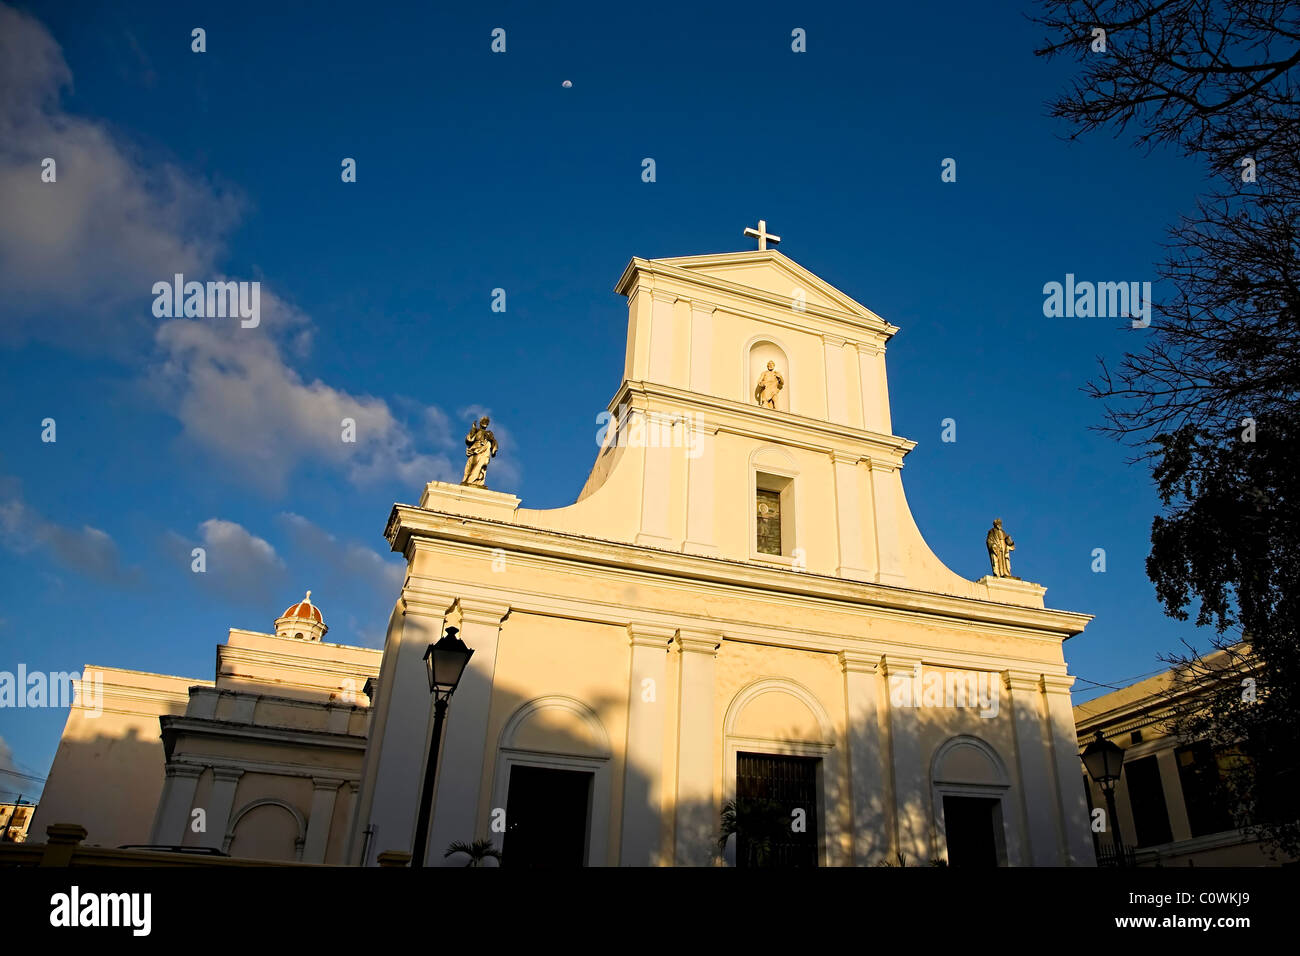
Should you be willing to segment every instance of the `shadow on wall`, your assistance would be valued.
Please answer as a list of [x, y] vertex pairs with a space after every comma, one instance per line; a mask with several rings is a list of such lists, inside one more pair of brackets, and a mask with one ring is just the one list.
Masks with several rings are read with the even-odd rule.
[[[88, 830], [86, 845], [115, 847], [125, 843], [148, 843], [163, 782], [165, 762], [161, 737], [145, 737], [138, 726], [131, 723], [115, 732], [101, 732], [83, 739], [63, 737], [58, 746], [28, 835], [31, 841], [43, 842], [48, 825], [60, 823], [78, 823]], [[83, 727], [93, 728], [99, 720], [107, 730], [114, 727], [107, 714], [97, 718], [81, 718]]]
[[[624, 759], [629, 700], [611, 695], [578, 701], [560, 694], [537, 696], [497, 685], [492, 713], [509, 715], [489, 728], [490, 747], [482, 783], [490, 797], [478, 805], [476, 832], [456, 835], [456, 842], [489, 841], [507, 867], [615, 865], [627, 857], [622, 844], [643, 822], [657, 820], [659, 862], [705, 865], [798, 865], [811, 838], [816, 865], [907, 866], [950, 865], [1031, 865], [1025, 795], [1021, 793], [1012, 704], [999, 674], [993, 675], [999, 698], [996, 716], [981, 717], [979, 707], [937, 706], [893, 707], [888, 733], [877, 724], [850, 727], [831, 716], [827, 732], [810, 734], [807, 726], [791, 726], [759, 736], [727, 736], [715, 726], [713, 799], [682, 802], [674, 798], [672, 765], [665, 765], [662, 814], [657, 804], [658, 783]], [[1052, 738], [1044, 723], [1039, 740], [1020, 742], [1038, 749], [1045, 778], [1032, 787], [1035, 799], [1056, 801], [1057, 787]], [[724, 808], [735, 799], [740, 832], [724, 842]], [[1059, 855], [1070, 841], [1064, 819], [1053, 823], [1053, 854]], [[669, 693], [650, 703], [633, 696], [631, 707], [676, 707], [676, 699]], [[455, 853], [451, 865], [497, 865], [496, 858], [483, 858]], [[1062, 783], [1069, 799], [1083, 800], [1080, 777], [1075, 773]], [[855, 801], [849, 739], [862, 764]], [[370, 863], [383, 850], [410, 851], [412, 847], [381, 844], [367, 852]], [[430, 847], [429, 865], [442, 863], [447, 847]], [[444, 733], [457, 718], [453, 696]], [[891, 745], [897, 778], [889, 779]], [[438, 774], [454, 771], [441, 763]]]

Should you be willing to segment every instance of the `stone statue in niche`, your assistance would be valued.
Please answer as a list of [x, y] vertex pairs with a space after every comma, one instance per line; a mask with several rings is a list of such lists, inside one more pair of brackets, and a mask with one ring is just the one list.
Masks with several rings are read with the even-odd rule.
[[758, 378], [755, 390], [755, 399], [760, 407], [775, 409], [777, 395], [784, 387], [784, 380], [780, 373], [775, 371], [775, 361], [769, 361], [764, 372]]
[[1014, 543], [1010, 536], [1003, 530], [1001, 519], [994, 519], [993, 527], [989, 531], [986, 537], [986, 543], [992, 567], [992, 572], [995, 577], [1006, 578], [1011, 578], [1009, 559], [1010, 552], [1015, 549]]
[[486, 471], [491, 459], [498, 453], [498, 444], [492, 432], [488, 429], [489, 418], [485, 416], [472, 425], [466, 439], [467, 461], [462, 485], [485, 487]]

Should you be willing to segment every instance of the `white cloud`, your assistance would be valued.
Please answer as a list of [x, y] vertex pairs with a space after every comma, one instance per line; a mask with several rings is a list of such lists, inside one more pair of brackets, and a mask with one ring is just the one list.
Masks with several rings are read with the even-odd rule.
[[[318, 381], [306, 382], [285, 362], [277, 343], [255, 330], [216, 326], [200, 321], [176, 320], [165, 323], [156, 335], [162, 358], [153, 378], [163, 400], [181, 422], [185, 438], [237, 468], [242, 478], [271, 491], [283, 491], [292, 472], [302, 464], [321, 462], [342, 468], [356, 483], [391, 478], [418, 488], [431, 479], [459, 480], [448, 456], [420, 452], [420, 447], [447, 447], [445, 416], [433, 409], [426, 410], [423, 435], [413, 434], [382, 399], [351, 394]], [[355, 442], [343, 441], [344, 419], [355, 421]]]
[[[234, 521], [211, 517], [197, 527], [197, 542], [171, 532], [169, 539], [173, 558], [187, 574], [192, 574], [197, 584], [235, 603], [265, 609], [274, 606], [283, 596], [288, 583], [285, 564], [271, 544]], [[191, 551], [197, 546], [204, 549], [204, 571], [193, 571], [194, 558]]]
[[354, 593], [382, 595], [382, 603], [392, 603], [405, 580], [405, 563], [395, 557], [386, 557], [375, 550], [355, 542], [343, 542], [301, 515], [286, 511], [278, 517], [288, 531], [295, 548], [311, 556], [322, 564], [335, 589], [342, 588]]
[[[151, 285], [178, 272], [212, 278], [225, 235], [238, 219], [240, 200], [170, 163], [145, 166], [133, 148], [100, 123], [65, 112], [59, 100], [73, 78], [59, 46], [41, 22], [0, 3], [0, 209], [0, 286], [6, 290], [0, 305], [0, 337], [17, 342], [32, 338], [71, 348], [118, 348], [124, 353], [141, 343], [153, 323]], [[41, 182], [42, 160], [55, 159], [57, 181]]]
[[[353, 482], [399, 481], [416, 493], [430, 479], [460, 481], [464, 462], [444, 412], [421, 406], [399, 418], [385, 400], [302, 378], [291, 364], [306, 357], [313, 333], [310, 318], [270, 290], [261, 288], [261, 325], [246, 331], [235, 320], [173, 321], [162, 324], [152, 315], [153, 285], [178, 273], [197, 281], [227, 278], [217, 267], [227, 235], [238, 222], [242, 201], [205, 179], [168, 162], [149, 161], [105, 123], [67, 113], [60, 101], [73, 76], [57, 42], [39, 21], [0, 2], [0, 289], [0, 344], [37, 339], [68, 349], [93, 349], [134, 365], [152, 337], [161, 357], [142, 379], [163, 408], [178, 417], [185, 440], [212, 455], [234, 479], [281, 493], [297, 467], [323, 464], [342, 470]], [[41, 160], [55, 158], [59, 175], [56, 183], [41, 182]], [[105, 545], [84, 528], [85, 544], [63, 546], [103, 553]], [[342, 419], [356, 420], [356, 444], [341, 441]], [[497, 475], [509, 474], [509, 463], [498, 466]]]
[[0, 503], [0, 538], [9, 549], [23, 554], [42, 547], [63, 568], [75, 571], [101, 582], [121, 586], [134, 586], [143, 579], [139, 568], [124, 566], [116, 544], [109, 534], [87, 524], [78, 528], [59, 524], [47, 519], [28, 505], [22, 496], [20, 484], [15, 479], [4, 479], [0, 484], [0, 494], [5, 498]]

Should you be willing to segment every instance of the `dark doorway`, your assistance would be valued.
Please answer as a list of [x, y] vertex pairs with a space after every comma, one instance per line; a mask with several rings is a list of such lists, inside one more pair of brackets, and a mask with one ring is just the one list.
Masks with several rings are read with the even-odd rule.
[[[763, 754], [741, 753], [737, 757], [737, 781], [736, 800], [739, 822], [736, 850], [736, 866], [814, 867], [819, 865], [817, 766], [820, 759]], [[800, 819], [800, 830], [793, 828]], [[796, 811], [803, 810], [802, 818]]]
[[954, 867], [996, 867], [1000, 864], [997, 837], [1000, 803], [999, 799], [953, 796], [943, 796], [943, 805], [948, 852], [947, 865]]
[[514, 765], [510, 771], [502, 865], [514, 868], [556, 868], [579, 867], [586, 865], [590, 798], [593, 779], [593, 773]]

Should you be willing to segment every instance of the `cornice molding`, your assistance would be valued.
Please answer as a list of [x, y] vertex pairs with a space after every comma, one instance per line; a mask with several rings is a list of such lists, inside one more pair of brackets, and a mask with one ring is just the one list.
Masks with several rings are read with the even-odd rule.
[[[407, 551], [414, 542], [425, 547], [460, 546], [475, 552], [501, 547], [514, 554], [517, 561], [529, 556], [580, 566], [596, 574], [608, 570], [621, 574], [640, 574], [652, 582], [687, 581], [694, 587], [705, 583], [740, 592], [761, 592], [762, 596], [778, 595], [785, 600], [793, 598], [816, 605], [829, 604], [848, 609], [879, 609], [942, 619], [947, 623], [980, 622], [1033, 631], [1057, 642], [1082, 631], [1093, 616], [1071, 612], [1006, 604], [834, 577], [808, 571], [796, 572], [733, 559], [697, 555], [476, 518], [447, 515], [401, 504], [394, 506], [394, 550]], [[513, 589], [498, 592], [521, 610]]]
[[[709, 394], [694, 392], [655, 382], [624, 380], [608, 406], [608, 412], [617, 417], [620, 408], [642, 413], [679, 414], [686, 408], [694, 418], [704, 413], [719, 431], [769, 442], [775, 442], [826, 454], [835, 450], [856, 454], [888, 470], [901, 468], [904, 457], [916, 447], [916, 441], [781, 410], [766, 410], [760, 418], [754, 415], [755, 407], [740, 401]], [[663, 403], [666, 407], [656, 408], [655, 403]]]
[[224, 720], [188, 717], [164, 717], [159, 720], [165, 743], [170, 738], [173, 743], [178, 735], [222, 739], [233, 739], [365, 752], [367, 735], [341, 732], [238, 723]]

